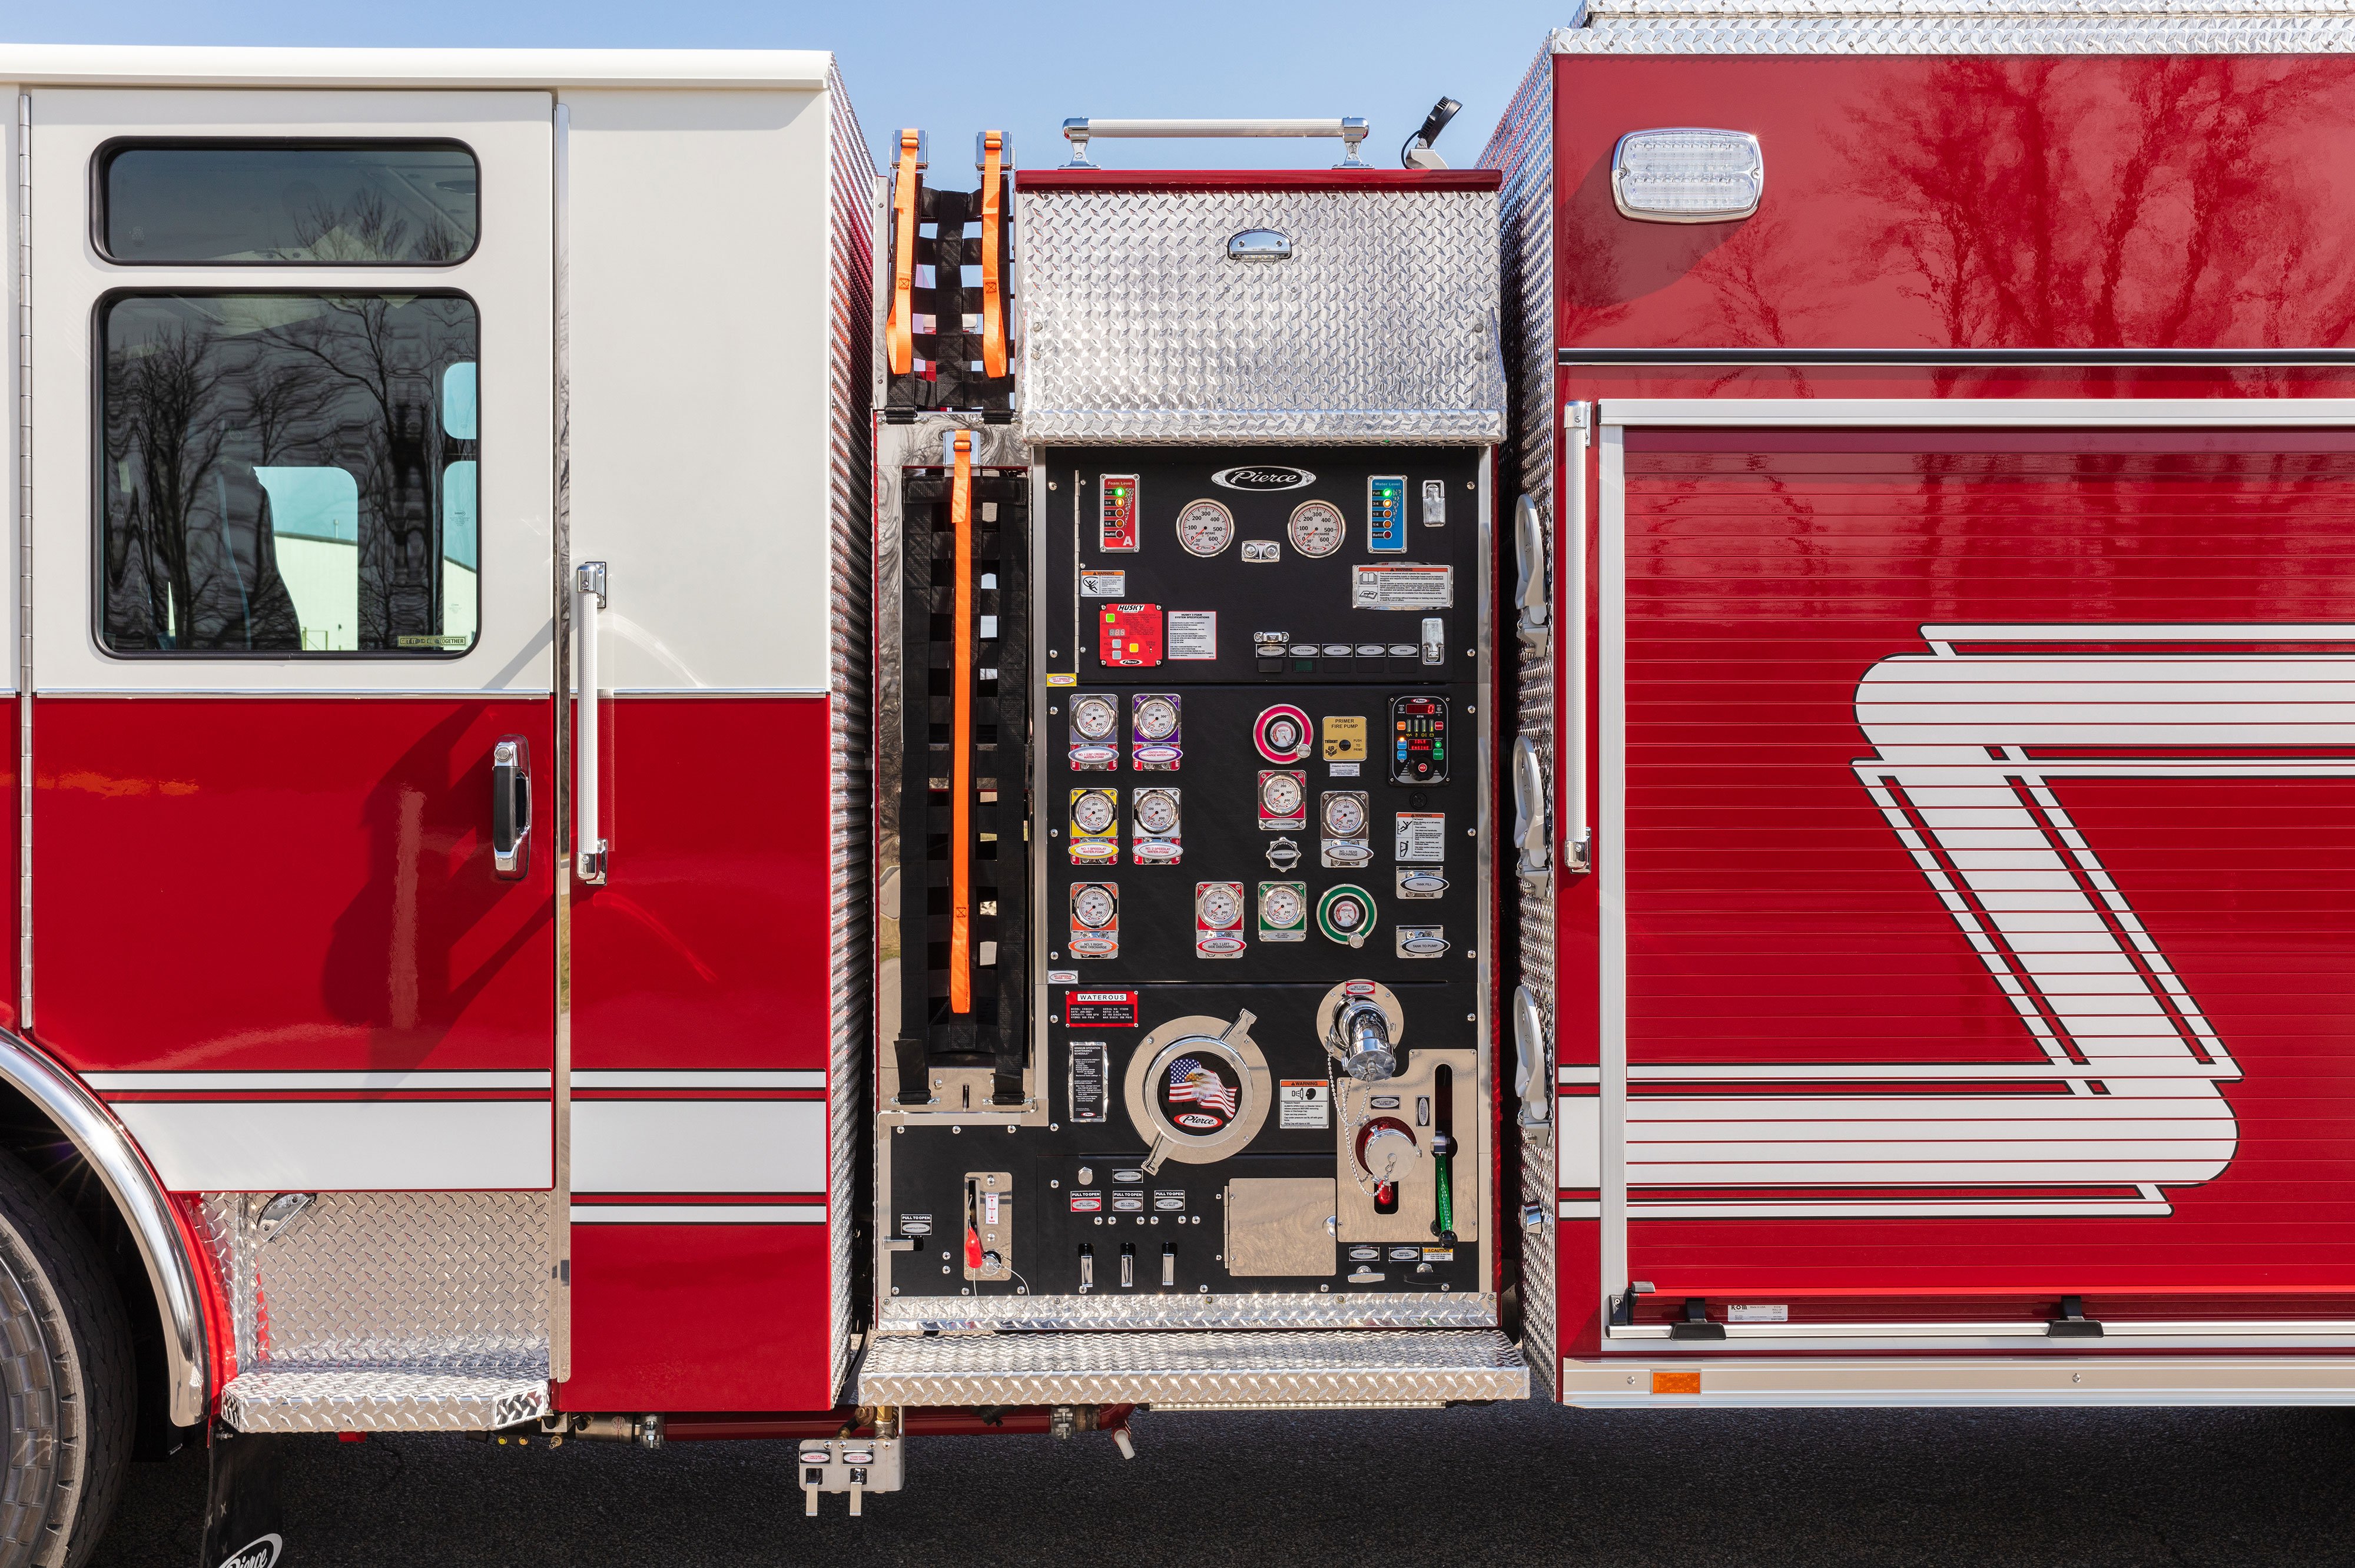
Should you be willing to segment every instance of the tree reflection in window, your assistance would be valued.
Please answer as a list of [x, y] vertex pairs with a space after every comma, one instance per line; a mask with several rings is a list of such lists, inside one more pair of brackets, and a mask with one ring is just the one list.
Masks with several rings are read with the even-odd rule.
[[441, 653], [471, 646], [477, 620], [475, 365], [480, 336], [474, 304], [456, 294], [232, 294], [120, 295], [105, 306], [101, 550], [102, 641], [112, 651]]

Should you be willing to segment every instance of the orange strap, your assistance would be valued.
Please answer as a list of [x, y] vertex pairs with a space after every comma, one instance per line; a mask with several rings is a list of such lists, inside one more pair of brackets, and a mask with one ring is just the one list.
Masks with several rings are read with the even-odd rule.
[[895, 229], [893, 295], [886, 330], [888, 357], [890, 374], [906, 375], [912, 369], [912, 329], [911, 297], [917, 219], [919, 131], [908, 128], [900, 132], [900, 155], [893, 192]]
[[954, 537], [954, 693], [952, 747], [952, 846], [949, 996], [953, 1014], [972, 1012], [971, 863], [973, 587], [972, 582], [972, 433], [962, 430], [954, 435], [954, 474], [951, 502], [951, 520]]
[[984, 133], [985, 161], [981, 196], [984, 371], [990, 378], [1004, 377], [1007, 372], [1007, 348], [998, 259], [1003, 133], [992, 130]]

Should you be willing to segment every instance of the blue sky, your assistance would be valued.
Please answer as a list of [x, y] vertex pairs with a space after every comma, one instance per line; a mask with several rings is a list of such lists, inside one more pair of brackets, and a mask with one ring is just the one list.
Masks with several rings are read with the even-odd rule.
[[[1398, 147], [1443, 92], [1465, 105], [1439, 147], [1457, 167], [1473, 162], [1549, 27], [1571, 13], [1570, 0], [1485, 0], [1477, 5], [1208, 0], [1150, 6], [1074, 0], [1054, 5], [758, 4], [744, 0], [14, 0], [0, 8], [0, 37], [15, 42], [448, 47], [796, 48], [835, 50], [870, 140], [880, 149], [890, 128], [913, 123], [930, 132], [937, 159], [964, 152], [985, 125], [1010, 129], [1026, 167], [1062, 162], [1061, 120], [1067, 116], [1360, 116], [1371, 121], [1369, 161], [1394, 167]], [[1096, 161], [1113, 166], [1312, 166], [1334, 161], [1337, 143], [1271, 142], [1100, 143]]]

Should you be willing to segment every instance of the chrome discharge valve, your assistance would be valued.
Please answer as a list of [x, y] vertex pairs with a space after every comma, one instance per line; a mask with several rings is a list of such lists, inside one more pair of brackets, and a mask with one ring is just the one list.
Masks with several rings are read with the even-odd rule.
[[1323, 1045], [1350, 1077], [1364, 1083], [1394, 1078], [1399, 1067], [1398, 1047], [1403, 1031], [1403, 1014], [1394, 992], [1376, 982], [1351, 979], [1329, 992], [1319, 1006], [1318, 1019]]

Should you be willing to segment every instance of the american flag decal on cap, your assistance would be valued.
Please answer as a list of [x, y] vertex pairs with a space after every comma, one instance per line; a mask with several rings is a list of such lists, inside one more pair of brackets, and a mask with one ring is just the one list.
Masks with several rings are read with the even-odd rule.
[[1237, 1112], [1240, 1091], [1224, 1083], [1216, 1073], [1192, 1058], [1182, 1058], [1172, 1064], [1167, 1098], [1174, 1103], [1193, 1103], [1231, 1118]]

